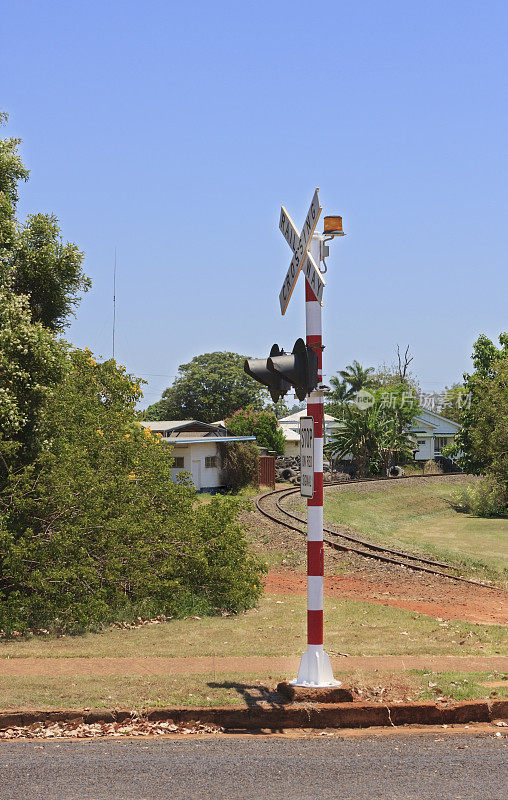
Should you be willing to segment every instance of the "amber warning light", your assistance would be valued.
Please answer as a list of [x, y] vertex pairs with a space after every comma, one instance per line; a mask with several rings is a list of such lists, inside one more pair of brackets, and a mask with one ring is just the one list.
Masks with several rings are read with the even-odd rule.
[[342, 224], [342, 216], [324, 216], [324, 234], [333, 236], [344, 235]]

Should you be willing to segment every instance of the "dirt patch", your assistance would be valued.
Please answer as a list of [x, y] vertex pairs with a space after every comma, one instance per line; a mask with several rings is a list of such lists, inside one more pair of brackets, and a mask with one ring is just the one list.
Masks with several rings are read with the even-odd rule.
[[[265, 656], [250, 656], [212, 657], [208, 656], [171, 658], [155, 657], [138, 658], [134, 657], [72, 658], [24, 658], [0, 659], [0, 676], [19, 677], [50, 676], [75, 676], [140, 675], [172, 675], [244, 673], [260, 674], [267, 671], [276, 674], [296, 674], [300, 661], [300, 655], [275, 657]], [[370, 671], [375, 670], [396, 672], [414, 669], [420, 670], [473, 672], [496, 672], [503, 673], [508, 670], [508, 658], [503, 656], [362, 656], [338, 657], [330, 653], [333, 668], [337, 671], [346, 669], [350, 672], [354, 670]]]
[[[496, 590], [459, 583], [436, 576], [418, 574], [399, 568], [396, 575], [386, 571], [374, 570], [353, 575], [326, 575], [324, 582], [324, 592], [327, 597], [355, 599], [413, 611], [444, 620], [460, 620], [480, 624], [508, 625], [508, 593], [501, 590]], [[271, 594], [306, 594], [306, 574], [289, 569], [271, 570], [265, 578], [265, 590]]]

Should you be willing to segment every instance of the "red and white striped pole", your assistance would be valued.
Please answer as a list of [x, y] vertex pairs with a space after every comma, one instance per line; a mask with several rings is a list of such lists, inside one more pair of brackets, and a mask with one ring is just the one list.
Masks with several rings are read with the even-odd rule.
[[[330, 660], [323, 647], [323, 592], [324, 570], [323, 529], [323, 465], [324, 395], [321, 387], [323, 379], [322, 362], [323, 349], [322, 342], [322, 306], [306, 278], [305, 285], [306, 330], [306, 342], [316, 353], [318, 361], [318, 387], [307, 397], [307, 414], [313, 418], [314, 434], [314, 490], [313, 497], [307, 500], [307, 650], [302, 656], [295, 685], [314, 686], [342, 685], [334, 680]], [[322, 236], [314, 234], [308, 250], [318, 266], [321, 262], [321, 244]]]

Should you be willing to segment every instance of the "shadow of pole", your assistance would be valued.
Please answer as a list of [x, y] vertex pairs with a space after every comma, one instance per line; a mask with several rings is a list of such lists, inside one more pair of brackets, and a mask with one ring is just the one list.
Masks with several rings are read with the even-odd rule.
[[248, 684], [231, 681], [225, 681], [221, 682], [208, 682], [207, 684], [210, 688], [231, 689], [235, 690], [249, 708], [282, 708], [288, 703], [288, 700], [275, 690], [271, 690], [266, 686], [255, 684]]

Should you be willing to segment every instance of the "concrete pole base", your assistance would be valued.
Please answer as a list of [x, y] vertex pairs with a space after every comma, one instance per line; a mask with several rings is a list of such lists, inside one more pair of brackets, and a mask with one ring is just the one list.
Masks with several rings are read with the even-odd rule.
[[307, 651], [302, 655], [297, 678], [289, 683], [294, 686], [315, 687], [342, 686], [341, 682], [334, 680], [331, 664], [329, 657], [324, 650], [323, 645], [308, 645]]

